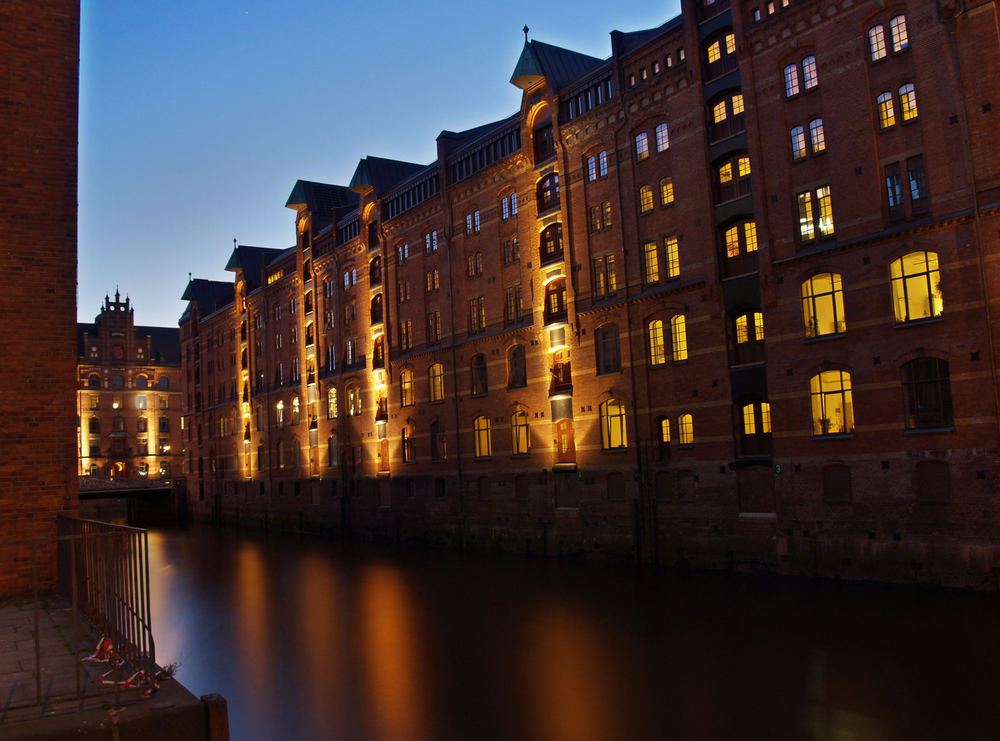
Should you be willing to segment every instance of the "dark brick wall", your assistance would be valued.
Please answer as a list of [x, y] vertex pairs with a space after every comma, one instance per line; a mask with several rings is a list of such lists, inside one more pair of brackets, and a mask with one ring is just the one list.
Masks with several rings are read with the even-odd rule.
[[[55, 536], [56, 515], [77, 510], [75, 447], [77, 156], [79, 5], [74, 0], [40, 4], [14, 0], [0, 6], [0, 56], [3, 72], [0, 88], [0, 251], [0, 314], [3, 318], [4, 348], [0, 356], [0, 415], [5, 419], [0, 434], [0, 541]], [[0, 548], [0, 595], [22, 591], [30, 587], [31, 565], [28, 549]], [[43, 551], [42, 579], [50, 582], [55, 571], [54, 553]]]

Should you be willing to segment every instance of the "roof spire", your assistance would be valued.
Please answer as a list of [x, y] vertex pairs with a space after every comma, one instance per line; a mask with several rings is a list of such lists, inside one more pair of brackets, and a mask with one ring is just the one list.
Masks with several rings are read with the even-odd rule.
[[525, 43], [528, 43], [528, 36], [529, 28], [525, 23], [525, 25], [522, 30], [525, 36]]
[[234, 245], [234, 249], [236, 249], [237, 245], [237, 238], [234, 237], [233, 240]]

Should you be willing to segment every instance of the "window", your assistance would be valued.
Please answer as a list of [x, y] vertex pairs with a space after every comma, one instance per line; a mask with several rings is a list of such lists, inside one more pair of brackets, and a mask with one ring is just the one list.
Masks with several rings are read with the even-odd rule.
[[796, 64], [790, 64], [784, 68], [784, 73], [785, 94], [787, 98], [794, 97], [802, 91], [808, 91], [818, 86], [818, 72], [816, 59], [814, 55], [810, 55], [803, 58], [800, 65]]
[[601, 224], [601, 214], [600, 207], [596, 205], [591, 206], [589, 211], [590, 219], [590, 230], [592, 234], [600, 231], [602, 227]]
[[123, 376], [115, 374], [112, 379], [112, 384], [113, 388], [119, 388], [119, 389], [124, 387], [124, 380]]
[[635, 148], [637, 161], [641, 161], [645, 159], [649, 156], [648, 141], [648, 134], [645, 132], [641, 132], [635, 136]]
[[480, 276], [482, 273], [483, 260], [481, 251], [467, 256], [467, 278], [472, 278]]
[[685, 413], [678, 416], [678, 441], [681, 446], [686, 446], [693, 445], [694, 439], [693, 414]]
[[586, 159], [586, 169], [588, 182], [594, 182], [597, 178], [597, 168], [596, 157], [592, 155]]
[[135, 399], [136, 405], [136, 409], [141, 410], [147, 409], [148, 400], [146, 395], [136, 395]]
[[892, 50], [894, 54], [904, 51], [909, 47], [907, 27], [905, 15], [898, 15], [890, 20], [890, 27], [892, 42]]
[[805, 132], [803, 126], [792, 127], [791, 134], [792, 154], [793, 160], [797, 160], [805, 158], [807, 153]]
[[[431, 457], [433, 461], [443, 461], [447, 459], [446, 448], [446, 439], [444, 429], [441, 422], [435, 420], [430, 425]], [[439, 481], [444, 481], [440, 478]]]
[[810, 338], [843, 333], [846, 329], [841, 276], [835, 273], [822, 273], [811, 277], [801, 284], [802, 306], [806, 337]]
[[[328, 435], [327, 448], [327, 456], [328, 460], [327, 465], [330, 467], [334, 467], [338, 465], [338, 452], [337, 439], [335, 434]], [[259, 456], [262, 449], [258, 448]]]
[[399, 343], [400, 349], [404, 351], [412, 349], [412, 321], [409, 319], [405, 319], [400, 322], [399, 329]]
[[491, 431], [490, 420], [487, 416], [480, 415], [475, 418], [473, 427], [474, 431], [475, 457], [480, 458], [490, 457], [492, 453], [491, 440]]
[[659, 319], [654, 319], [647, 324], [647, 333], [649, 352], [649, 358], [651, 366], [661, 366], [665, 364], [665, 351], [663, 321]]
[[544, 323], [548, 324], [558, 321], [565, 320], [567, 316], [565, 278], [558, 278], [546, 284], [545, 289]]
[[807, 191], [796, 195], [799, 219], [800, 237], [804, 243], [813, 240], [816, 236], [825, 237], [833, 236], [834, 228], [832, 213], [831, 191], [829, 186], [823, 186], [813, 191]]
[[655, 132], [657, 152], [663, 152], [669, 148], [669, 135], [667, 123], [661, 123], [656, 127]]
[[91, 417], [88, 422], [88, 431], [90, 435], [96, 435], [100, 434], [100, 425], [98, 417]]
[[627, 448], [626, 413], [624, 405], [617, 399], [612, 398], [602, 403], [599, 408], [599, 413], [601, 425], [602, 443], [602, 450], [615, 450]]
[[429, 254], [437, 251], [438, 244], [437, 233], [436, 229], [424, 234], [425, 252]]
[[810, 141], [813, 154], [817, 154], [826, 150], [825, 137], [822, 118], [818, 118], [810, 121], [809, 127], [810, 135]]
[[138, 375], [135, 382], [135, 387], [139, 389], [146, 389], [148, 384], [146, 377], [142, 375]]
[[884, 172], [886, 186], [887, 196], [888, 215], [890, 220], [903, 218], [905, 214], [903, 202], [901, 164], [897, 162], [886, 165]]
[[411, 463], [415, 461], [415, 445], [412, 431], [409, 427], [405, 426], [401, 428], [401, 446], [403, 461], [405, 463]]
[[664, 237], [664, 250], [666, 274], [667, 279], [679, 277], [679, 242], [676, 236]]
[[542, 264], [563, 258], [563, 251], [561, 229], [561, 224], [555, 223], [545, 228], [540, 235], [540, 257]]
[[518, 211], [518, 197], [516, 191], [510, 195], [511, 211], [511, 215], [517, 215]]
[[409, 251], [408, 243], [404, 243], [404, 244], [397, 246], [396, 252], [397, 256], [397, 263], [401, 265], [405, 265], [408, 261]]
[[812, 89], [818, 85], [818, 76], [817, 65], [815, 56], [810, 55], [802, 59], [803, 85], [804, 89], [808, 91]]
[[670, 421], [668, 417], [661, 417], [656, 420], [655, 432], [657, 443], [657, 460], [666, 460], [670, 458], [670, 442], [671, 438]]
[[598, 155], [598, 170], [600, 178], [606, 177], [608, 173], [608, 157], [606, 151], [601, 151]]
[[536, 165], [546, 160], [555, 155], [555, 151], [553, 129], [551, 118], [545, 118], [540, 120], [533, 132], [534, 159]]
[[436, 269], [427, 272], [425, 283], [427, 292], [435, 292], [439, 289], [440, 281], [439, 271]]
[[643, 215], [652, 212], [654, 205], [653, 189], [648, 185], [642, 185], [639, 190], [640, 211]]
[[139, 417], [137, 420], [137, 433], [146, 433], [148, 430], [148, 420], [144, 417]]
[[817, 436], [839, 434], [850, 434], [854, 432], [853, 406], [850, 373], [838, 370], [829, 370], [813, 376], [810, 380], [810, 389], [813, 429], [813, 434]]
[[469, 333], [481, 332], [485, 330], [486, 319], [485, 314], [485, 299], [482, 295], [469, 299]]
[[158, 381], [158, 388], [162, 390], [169, 390], [169, 378], [166, 376], [161, 376]]
[[784, 75], [785, 93], [786, 97], [792, 97], [799, 94], [800, 90], [799, 72], [798, 65], [792, 64], [784, 67]]
[[298, 425], [300, 422], [300, 403], [298, 397], [293, 397], [291, 405], [291, 425]]
[[403, 369], [400, 373], [400, 407], [412, 406], [414, 404], [413, 385], [413, 374], [411, 370], [407, 369]]
[[523, 309], [521, 285], [518, 283], [506, 287], [505, 292], [505, 302], [504, 313], [505, 323], [509, 325], [519, 323], [521, 319]]
[[675, 363], [688, 360], [688, 350], [686, 328], [686, 320], [684, 314], [679, 314], [672, 317], [670, 321], [671, 325], [672, 345], [672, 359]]
[[596, 352], [596, 370], [597, 374], [615, 373], [621, 371], [621, 359], [618, 326], [612, 323], [603, 325], [594, 331], [594, 337]]
[[427, 314], [427, 343], [436, 343], [440, 341], [442, 333], [441, 328], [441, 316], [440, 311], [432, 311]]
[[537, 209], [539, 213], [558, 207], [559, 203], [559, 178], [557, 173], [550, 173], [539, 181], [536, 188]]
[[921, 357], [906, 363], [902, 368], [902, 386], [904, 399], [905, 425], [907, 430], [946, 428], [954, 425], [953, 412], [948, 363], [941, 359], [930, 357]]
[[741, 92], [736, 93], [727, 93], [722, 99], [715, 102], [711, 105], [710, 138], [713, 143], [745, 131], [744, 108], [744, 100]]
[[509, 200], [508, 196], [501, 199], [501, 220], [506, 221], [510, 217], [509, 204]]
[[918, 114], [914, 83], [907, 83], [900, 87], [898, 91], [899, 95], [902, 120], [905, 122], [917, 118]]
[[765, 401], [756, 401], [738, 406], [738, 427], [740, 446], [740, 454], [745, 456], [760, 455], [770, 455], [772, 446], [771, 441], [771, 425], [770, 404]]
[[733, 360], [735, 365], [764, 361], [764, 334], [762, 312], [756, 311], [748, 311], [735, 316], [732, 327], [735, 343]]
[[906, 162], [912, 214], [926, 213], [928, 208], [927, 201], [928, 195], [926, 181], [926, 175], [922, 155], [917, 155], [907, 159]]
[[528, 414], [523, 411], [515, 411], [511, 417], [512, 455], [525, 455], [529, 454], [530, 443]]
[[158, 420], [158, 433], [162, 435], [169, 434], [170, 430], [170, 425], [168, 417], [160, 417]]
[[895, 125], [896, 121], [893, 97], [891, 92], [883, 92], [877, 97], [878, 115], [880, 128], [885, 129], [889, 128]]
[[434, 363], [429, 368], [428, 372], [429, 394], [429, 400], [432, 402], [439, 402], [444, 400], [444, 378], [443, 365], [439, 363]]
[[347, 403], [349, 416], [360, 416], [362, 413], [362, 397], [361, 390], [355, 386], [347, 386]]
[[593, 272], [594, 290], [595, 298], [601, 298], [613, 295], [616, 291], [617, 285], [615, 271], [615, 259], [614, 255], [610, 254], [593, 259]]
[[88, 377], [87, 386], [90, 388], [100, 388], [100, 380], [98, 374], [92, 374]]
[[485, 355], [480, 353], [473, 356], [470, 366], [471, 378], [471, 392], [472, 396], [481, 396], [487, 394], [488, 390], [487, 363]]
[[671, 177], [665, 177], [660, 180], [660, 200], [662, 208], [672, 205], [674, 202], [674, 189]]
[[650, 241], [643, 244], [643, 260], [645, 283], [650, 284], [658, 282], [660, 277], [659, 262], [659, 253], [657, 243]]
[[884, 25], [877, 25], [869, 29], [868, 35], [870, 51], [870, 56], [872, 61], [877, 61], [886, 58], [887, 54]]
[[715, 198], [716, 204], [722, 203], [748, 195], [750, 191], [750, 175], [751, 171], [750, 160], [747, 155], [741, 155], [725, 161], [716, 167], [715, 190]]
[[907, 253], [890, 264], [891, 289], [895, 321], [901, 323], [941, 316], [943, 309], [943, 299], [940, 283], [940, 275], [937, 252], [918, 252]]
[[337, 395], [337, 391], [335, 387], [329, 387], [327, 394], [327, 419], [336, 419], [338, 415]]
[[524, 346], [519, 344], [515, 344], [510, 347], [507, 352], [507, 388], [510, 389], [526, 387], [526, 354]]
[[504, 242], [504, 264], [507, 265], [519, 261], [519, 244], [517, 235], [514, 235], [511, 239]]

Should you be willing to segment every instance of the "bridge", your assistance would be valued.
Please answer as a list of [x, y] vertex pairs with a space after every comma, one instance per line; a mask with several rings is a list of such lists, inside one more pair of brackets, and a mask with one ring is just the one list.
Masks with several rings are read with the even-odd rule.
[[173, 494], [176, 488], [183, 492], [183, 480], [110, 477], [93, 475], [79, 476], [79, 493], [82, 516], [112, 522], [126, 522], [136, 524], [177, 520], [180, 513], [175, 505], [176, 498]]

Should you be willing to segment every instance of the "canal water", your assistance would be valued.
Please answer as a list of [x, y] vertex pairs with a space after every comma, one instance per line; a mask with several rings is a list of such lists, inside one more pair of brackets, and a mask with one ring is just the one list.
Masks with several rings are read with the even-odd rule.
[[842, 583], [643, 570], [621, 563], [586, 563], [347, 545], [309, 536], [192, 527], [149, 532], [153, 626], [160, 664], [178, 663], [177, 677], [196, 695], [218, 692], [227, 697], [233, 741], [318, 739], [397, 741], [506, 739], [532, 741], [623, 741], [653, 739], [990, 739], [1000, 738], [1000, 600], [997, 596]]

